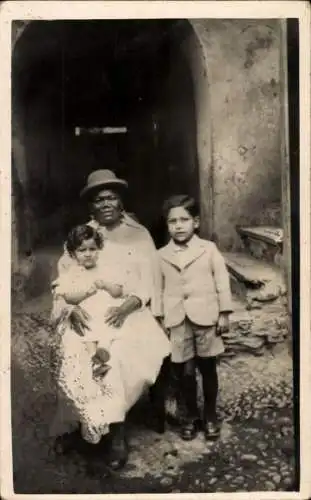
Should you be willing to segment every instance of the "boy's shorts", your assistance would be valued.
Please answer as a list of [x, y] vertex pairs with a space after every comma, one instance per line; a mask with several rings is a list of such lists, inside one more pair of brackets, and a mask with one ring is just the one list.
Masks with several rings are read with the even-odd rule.
[[187, 318], [180, 324], [169, 329], [172, 353], [171, 354], [171, 358], [172, 362], [179, 363], [187, 361], [197, 356], [202, 357], [214, 357], [224, 352], [224, 344], [222, 338], [216, 335], [216, 325], [206, 326], [197, 325]]

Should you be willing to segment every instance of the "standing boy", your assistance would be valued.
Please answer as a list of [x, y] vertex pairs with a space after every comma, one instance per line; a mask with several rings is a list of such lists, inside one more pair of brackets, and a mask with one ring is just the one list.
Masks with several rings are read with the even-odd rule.
[[163, 279], [163, 302], [164, 324], [169, 332], [172, 351], [171, 360], [186, 413], [186, 417], [181, 429], [181, 435], [184, 440], [191, 440], [196, 437], [198, 430], [199, 413], [197, 403], [196, 366], [202, 377], [204, 401], [203, 419], [205, 436], [207, 440], [219, 438], [220, 428], [216, 415], [216, 403], [218, 391], [217, 358], [224, 350], [221, 334], [229, 330], [229, 315], [232, 309], [229, 278], [224, 259], [213, 242], [201, 239], [195, 233], [199, 226], [199, 209], [194, 199], [186, 195], [176, 195], [168, 199], [164, 205], [164, 214], [166, 218], [170, 240], [168, 244], [159, 250]]

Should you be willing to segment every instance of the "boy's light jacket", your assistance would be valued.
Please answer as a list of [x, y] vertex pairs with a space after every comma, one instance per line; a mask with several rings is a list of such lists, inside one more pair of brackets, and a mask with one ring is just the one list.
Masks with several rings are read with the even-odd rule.
[[163, 280], [162, 311], [164, 315], [165, 326], [169, 328], [180, 324], [187, 316], [190, 320], [199, 325], [210, 326], [216, 324], [220, 312], [232, 312], [232, 303], [229, 276], [224, 259], [214, 243], [202, 239], [195, 235], [189, 243], [182, 266], [180, 267], [176, 245], [171, 241], [164, 247], [159, 250]]

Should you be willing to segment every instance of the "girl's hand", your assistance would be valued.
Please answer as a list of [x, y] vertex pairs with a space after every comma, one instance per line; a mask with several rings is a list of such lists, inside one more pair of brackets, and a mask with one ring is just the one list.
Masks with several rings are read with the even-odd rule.
[[79, 306], [75, 306], [72, 311], [69, 318], [72, 329], [80, 336], [84, 336], [85, 332], [85, 330], [89, 330], [88, 321], [90, 319], [90, 315], [83, 309]]
[[216, 327], [216, 331], [217, 335], [220, 335], [229, 331], [229, 313], [221, 312], [219, 315], [218, 321]]
[[121, 297], [123, 292], [123, 289], [121, 285], [108, 283], [103, 280], [96, 280], [95, 283], [96, 287], [99, 289], [107, 291], [112, 297], [117, 298]]
[[94, 285], [88, 289], [77, 291], [65, 292], [64, 297], [67, 303], [73, 305], [77, 305], [84, 300], [89, 297], [97, 293], [97, 289], [95, 285]]
[[99, 289], [104, 289], [105, 291], [106, 287], [106, 284], [104, 280], [100, 279], [98, 280], [96, 280], [94, 284], [95, 284], [95, 286]]
[[121, 307], [113, 307], [109, 308], [106, 314], [105, 318], [105, 323], [116, 328], [120, 328], [123, 324], [127, 316], [127, 314]]

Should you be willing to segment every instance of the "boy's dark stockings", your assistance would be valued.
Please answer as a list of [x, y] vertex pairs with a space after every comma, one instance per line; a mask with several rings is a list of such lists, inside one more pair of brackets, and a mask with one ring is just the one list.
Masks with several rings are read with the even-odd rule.
[[182, 424], [181, 435], [184, 440], [191, 440], [195, 438], [199, 429], [199, 414], [197, 402], [197, 394], [196, 365], [202, 377], [203, 395], [204, 399], [203, 422], [203, 428], [206, 439], [215, 439], [219, 438], [220, 428], [217, 421], [216, 408], [218, 389], [217, 358], [213, 357], [202, 358], [197, 357], [183, 363], [172, 363], [172, 367], [179, 392], [180, 400], [185, 416], [184, 423]]
[[184, 414], [184, 421], [181, 430], [181, 435], [184, 440], [191, 440], [195, 438], [198, 432], [199, 413], [197, 403], [197, 389], [195, 360], [192, 359], [182, 363], [172, 363], [172, 368], [177, 387], [179, 394], [179, 402], [182, 407], [182, 411]]
[[197, 357], [197, 365], [202, 377], [202, 381], [204, 401], [203, 419], [204, 431], [206, 439], [218, 439], [220, 432], [220, 428], [217, 421], [216, 406], [218, 391], [217, 357], [209, 357], [205, 358]]
[[204, 418], [207, 418], [209, 420], [216, 420], [216, 404], [218, 392], [218, 383], [217, 366], [217, 362], [216, 357], [211, 357], [205, 358], [197, 357], [197, 365], [201, 374], [202, 378], [202, 382], [204, 399]]

